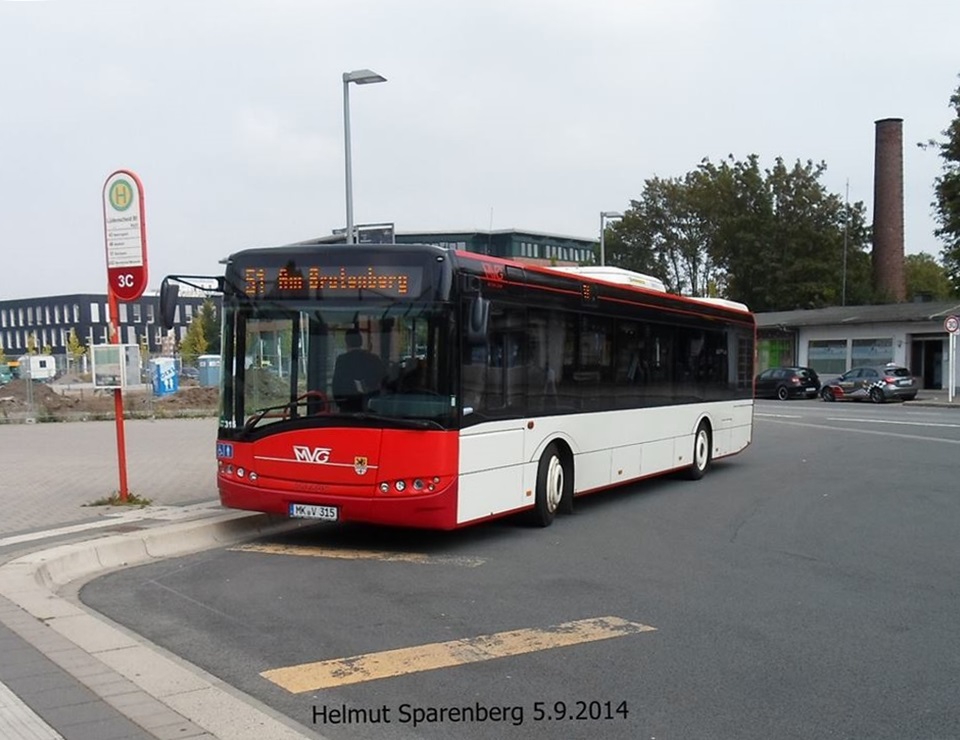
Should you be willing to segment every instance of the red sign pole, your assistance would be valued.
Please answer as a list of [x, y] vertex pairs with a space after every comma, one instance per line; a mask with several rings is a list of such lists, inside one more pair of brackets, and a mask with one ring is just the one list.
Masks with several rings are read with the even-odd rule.
[[[108, 283], [108, 298], [111, 344], [121, 344], [120, 322], [118, 300], [129, 301], [138, 299], [144, 292], [147, 282], [147, 257], [143, 186], [136, 174], [128, 170], [118, 170], [108, 177], [103, 190], [104, 221]], [[128, 493], [122, 387], [114, 389], [114, 399], [119, 475], [119, 496], [122, 504], [128, 501]], [[120, 357], [121, 367], [126, 362], [122, 351]]]
[[[129, 497], [125, 448], [124, 412], [122, 388], [113, 388], [115, 416], [117, 448], [119, 475], [119, 496], [121, 503], [126, 503]], [[112, 290], [108, 290], [109, 319], [110, 323], [110, 339], [112, 344], [120, 344], [120, 329], [118, 301]], [[124, 360], [122, 355], [120, 359], [122, 364]]]

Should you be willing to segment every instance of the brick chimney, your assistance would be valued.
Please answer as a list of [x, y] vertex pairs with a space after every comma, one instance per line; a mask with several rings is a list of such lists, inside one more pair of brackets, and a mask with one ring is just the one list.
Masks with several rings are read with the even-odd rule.
[[903, 302], [906, 298], [904, 270], [903, 149], [902, 118], [888, 118], [876, 121], [873, 239], [872, 262], [874, 287], [889, 302]]

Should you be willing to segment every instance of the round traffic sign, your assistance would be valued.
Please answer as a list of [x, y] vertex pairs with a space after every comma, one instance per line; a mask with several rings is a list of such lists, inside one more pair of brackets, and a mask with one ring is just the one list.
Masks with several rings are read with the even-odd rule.
[[947, 332], [953, 334], [960, 333], [960, 318], [956, 315], [951, 315], [946, 318], [944, 322], [944, 327]]

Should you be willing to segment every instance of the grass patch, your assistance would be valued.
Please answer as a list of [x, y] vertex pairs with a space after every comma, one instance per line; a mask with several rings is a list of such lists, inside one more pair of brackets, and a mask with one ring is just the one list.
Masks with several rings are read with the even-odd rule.
[[110, 496], [99, 499], [83, 506], [133, 506], [143, 508], [151, 504], [151, 500], [146, 498], [140, 497], [133, 493], [128, 493], [126, 501], [122, 501], [119, 491], [115, 491]]

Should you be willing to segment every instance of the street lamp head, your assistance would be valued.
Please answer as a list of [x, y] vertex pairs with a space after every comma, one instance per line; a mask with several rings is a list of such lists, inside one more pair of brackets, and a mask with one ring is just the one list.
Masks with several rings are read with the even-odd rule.
[[623, 218], [624, 216], [622, 213], [614, 211], [602, 211], [601, 216], [605, 218]]
[[352, 82], [359, 85], [386, 82], [386, 78], [368, 69], [361, 69], [343, 73], [342, 77], [344, 84]]

